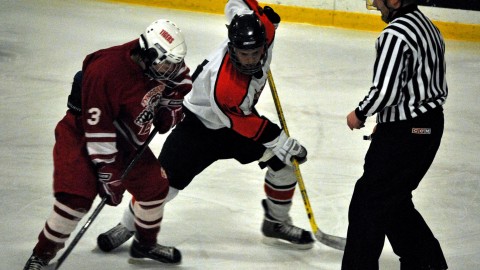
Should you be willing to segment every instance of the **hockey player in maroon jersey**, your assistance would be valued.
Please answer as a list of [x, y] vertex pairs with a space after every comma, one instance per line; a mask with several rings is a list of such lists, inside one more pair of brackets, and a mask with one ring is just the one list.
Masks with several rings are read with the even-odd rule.
[[47, 220], [24, 270], [39, 269], [48, 264], [64, 246], [71, 233], [90, 208], [97, 194], [106, 199], [107, 204], [115, 206], [121, 202], [123, 191], [127, 190], [136, 198], [133, 208], [135, 218], [136, 236], [129, 251], [133, 258], [147, 258], [162, 262], [175, 264], [181, 262], [181, 253], [175, 248], [157, 244], [157, 239], [163, 215], [164, 201], [169, 189], [168, 182], [159, 162], [150, 149], [146, 150], [125, 179], [119, 179], [136, 150], [146, 141], [153, 123], [161, 133], [165, 133], [181, 119], [183, 114], [181, 105], [184, 96], [191, 90], [192, 84], [188, 68], [183, 61], [187, 51], [184, 37], [180, 30], [173, 22], [166, 20], [159, 20], [152, 23], [139, 38], [121, 45], [97, 51], [87, 56], [84, 60], [82, 70], [76, 74], [68, 102], [68, 110], [65, 116], [57, 125], [55, 131], [56, 140], [53, 153], [54, 163], [53, 187], [55, 199], [53, 210]]
[[[268, 244], [281, 244], [300, 249], [309, 249], [314, 245], [311, 233], [293, 225], [289, 214], [296, 184], [296, 179], [291, 161], [292, 156], [300, 162], [306, 161], [307, 151], [297, 140], [290, 138], [275, 123], [257, 113], [255, 106], [265, 86], [271, 60], [276, 27], [280, 21], [280, 16], [267, 6], [262, 9], [255, 0], [229, 0], [224, 10], [228, 21], [228, 38], [199, 66], [192, 76], [194, 81], [192, 90], [184, 100], [185, 119], [179, 123], [165, 141], [159, 159], [167, 174], [170, 184], [168, 200], [172, 198], [206, 168], [216, 161], [222, 159], [234, 159], [243, 164], [258, 161], [260, 166], [267, 169], [264, 185], [266, 197], [262, 202], [265, 213], [262, 231]], [[135, 228], [130, 208], [126, 210], [120, 224], [98, 236], [98, 246], [105, 251], [109, 251], [119, 246], [130, 238]]]

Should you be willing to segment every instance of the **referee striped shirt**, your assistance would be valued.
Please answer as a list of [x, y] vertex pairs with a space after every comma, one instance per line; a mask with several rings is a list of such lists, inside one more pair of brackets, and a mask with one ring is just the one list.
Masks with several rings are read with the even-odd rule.
[[374, 67], [373, 83], [368, 94], [359, 105], [355, 112], [361, 121], [377, 113], [377, 123], [393, 122], [412, 119], [418, 116], [444, 104], [448, 94], [448, 89], [445, 76], [445, 60], [444, 56], [445, 46], [442, 36], [437, 27], [418, 9], [416, 5], [401, 8], [395, 17], [379, 36], [376, 42], [377, 55]]

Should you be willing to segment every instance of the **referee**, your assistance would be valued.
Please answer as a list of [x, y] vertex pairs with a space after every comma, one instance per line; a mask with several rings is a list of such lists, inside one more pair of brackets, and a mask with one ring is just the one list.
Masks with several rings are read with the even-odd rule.
[[360, 269], [364, 270], [379, 269], [378, 261], [387, 235], [395, 253], [400, 257], [401, 270], [418, 270], [422, 269], [443, 270], [448, 268], [440, 244], [412, 202], [412, 191], [416, 189], [432, 163], [440, 144], [444, 128], [443, 105], [446, 100], [448, 89], [445, 76], [445, 46], [441, 33], [418, 8], [415, 0], [367, 0], [367, 8], [380, 10], [382, 16], [382, 20], [388, 24], [376, 41], [376, 56], [372, 85], [368, 94], [347, 117], [347, 125], [351, 130], [362, 128], [367, 117], [376, 114], [377, 124], [371, 137], [371, 144], [366, 154], [363, 174], [355, 186], [349, 208], [349, 222], [346, 245], [342, 263], [342, 270]]

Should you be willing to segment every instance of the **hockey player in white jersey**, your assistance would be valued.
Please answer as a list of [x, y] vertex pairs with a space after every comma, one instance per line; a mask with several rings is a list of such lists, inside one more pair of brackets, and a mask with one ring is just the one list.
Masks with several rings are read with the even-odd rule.
[[[194, 177], [217, 160], [224, 159], [234, 159], [243, 164], [258, 161], [261, 168], [267, 168], [264, 184], [266, 197], [262, 202], [265, 213], [261, 230], [268, 244], [280, 244], [299, 249], [310, 249], [314, 242], [311, 233], [293, 225], [289, 213], [297, 181], [292, 164], [292, 157], [301, 163], [306, 161], [307, 151], [298, 141], [287, 136], [284, 131], [271, 121], [257, 112], [255, 106], [266, 84], [267, 76], [271, 60], [276, 28], [281, 18], [268, 6], [261, 8], [256, 0], [231, 0], [226, 4], [225, 11], [228, 22], [228, 38], [198, 66], [192, 77], [194, 81], [192, 91], [186, 96], [183, 104], [185, 117], [176, 127], [167, 138], [160, 153], [159, 160], [167, 175], [170, 185], [168, 200], [174, 197], [192, 181]], [[121, 222], [117, 226], [98, 236], [99, 249], [109, 251], [119, 246], [130, 238], [135, 228], [136, 221], [127, 208]]]

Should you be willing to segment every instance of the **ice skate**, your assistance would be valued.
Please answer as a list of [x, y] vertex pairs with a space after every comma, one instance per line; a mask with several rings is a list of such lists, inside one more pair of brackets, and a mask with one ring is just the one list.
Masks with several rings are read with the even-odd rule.
[[43, 269], [48, 265], [49, 261], [45, 260], [42, 259], [32, 254], [30, 258], [28, 260], [23, 270], [39, 270]]
[[170, 247], [164, 246], [157, 244], [153, 246], [144, 246], [134, 239], [130, 249], [130, 255], [131, 257], [129, 261], [131, 263], [136, 263], [141, 262], [146, 259], [150, 259], [156, 261], [167, 264], [180, 264], [182, 257], [180, 251], [174, 247]]
[[128, 240], [134, 235], [134, 231], [130, 231], [120, 223], [114, 227], [106, 232], [101, 234], [97, 238], [97, 244], [100, 249], [105, 252], [108, 252], [118, 247], [124, 243]]
[[263, 242], [268, 245], [290, 247], [297, 249], [309, 249], [313, 247], [314, 241], [310, 232], [295, 226], [287, 222], [278, 221], [269, 215], [268, 210], [266, 203], [266, 200], [262, 200], [262, 204], [265, 210], [265, 215], [264, 220], [262, 226], [262, 232], [264, 236]]

